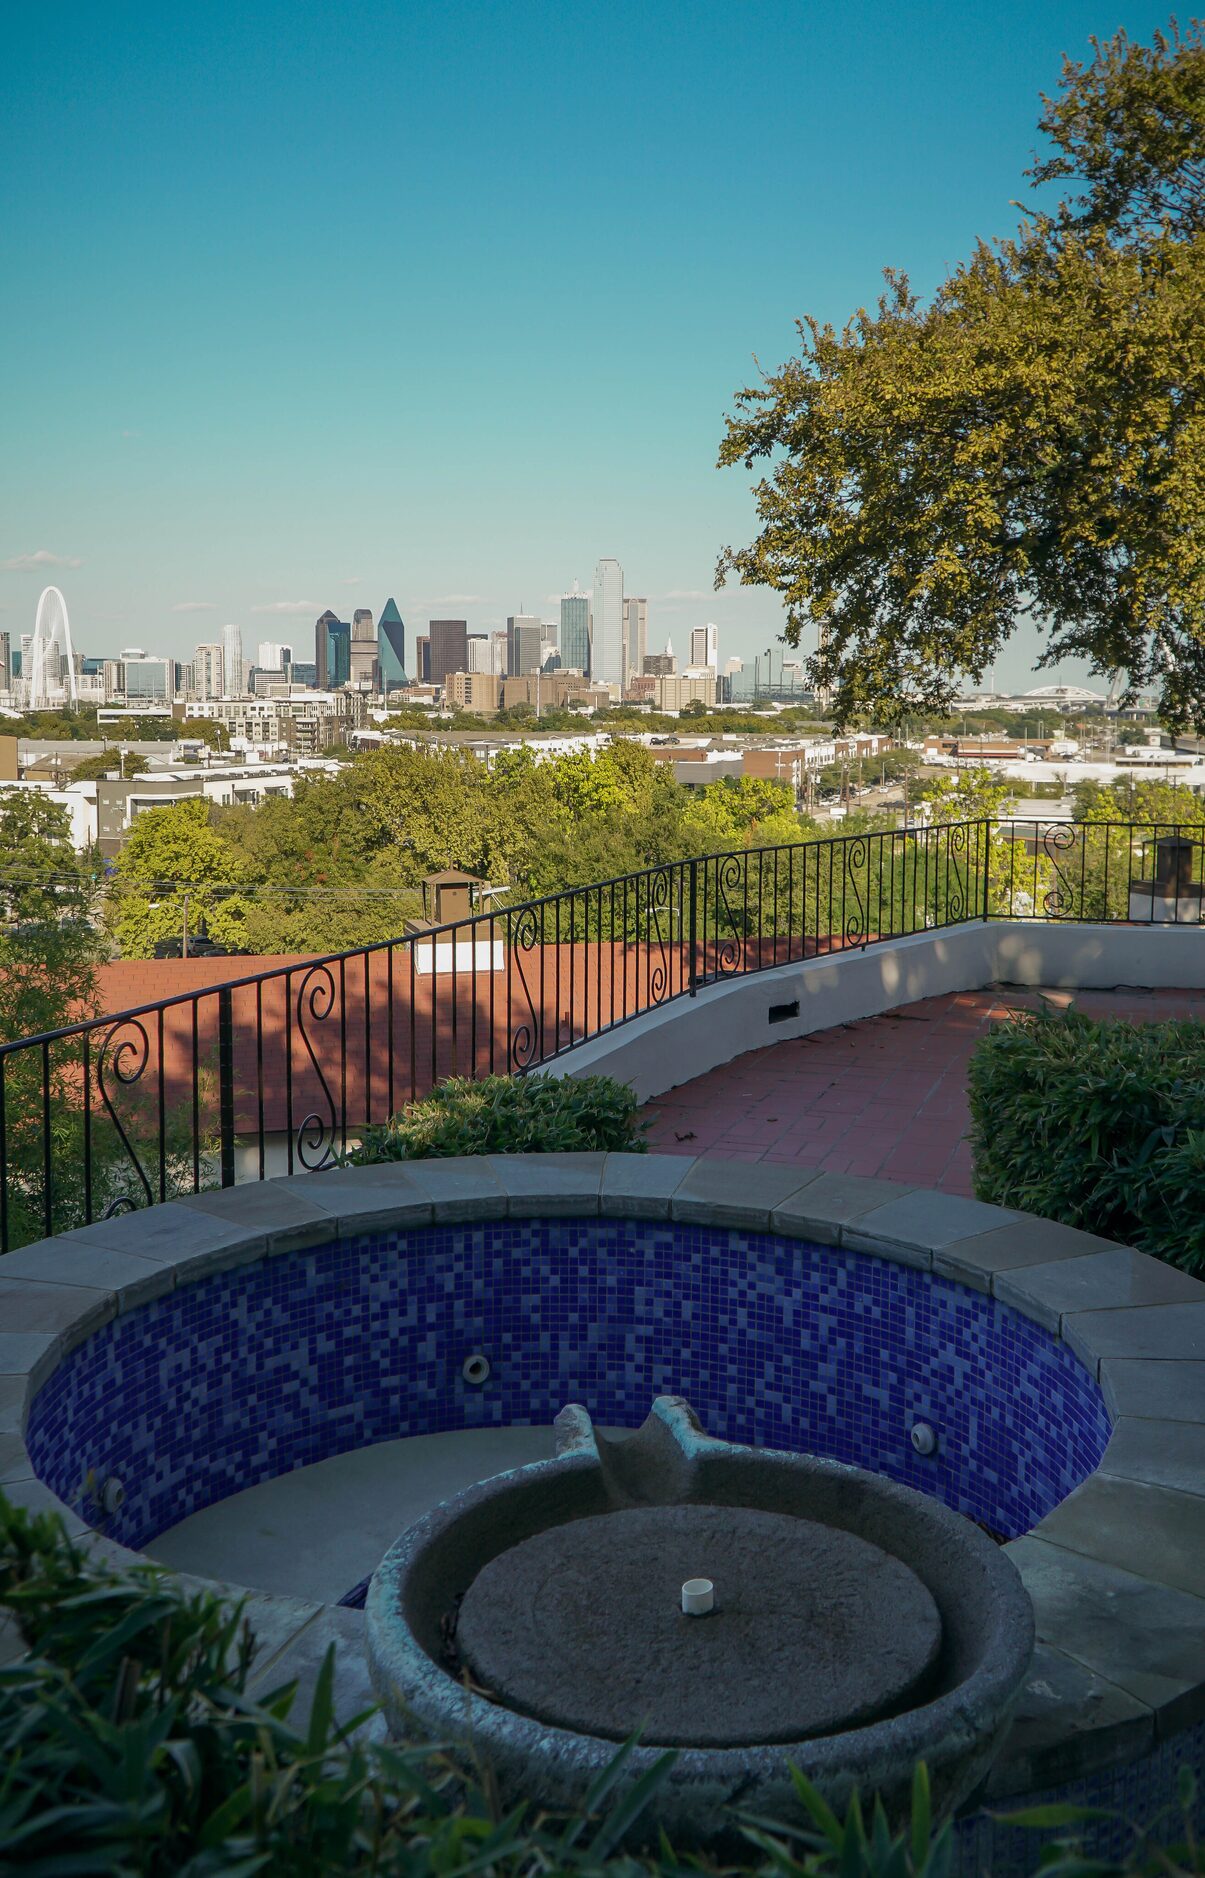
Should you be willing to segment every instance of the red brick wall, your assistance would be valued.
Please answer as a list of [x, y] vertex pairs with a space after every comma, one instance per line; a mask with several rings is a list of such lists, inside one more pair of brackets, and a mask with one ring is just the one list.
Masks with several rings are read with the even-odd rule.
[[251, 976], [295, 963], [312, 955], [267, 955], [189, 959], [149, 960], [120, 960], [101, 965], [97, 974], [101, 995], [100, 1011], [106, 1015], [160, 1001], [178, 994]]

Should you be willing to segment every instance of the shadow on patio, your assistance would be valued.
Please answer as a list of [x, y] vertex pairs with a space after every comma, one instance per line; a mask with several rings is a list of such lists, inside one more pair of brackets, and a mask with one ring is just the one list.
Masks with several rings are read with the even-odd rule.
[[1034, 991], [1002, 987], [937, 996], [876, 1016], [751, 1051], [645, 1105], [652, 1151], [815, 1166], [831, 1172], [904, 1181], [967, 1196], [973, 1192], [966, 1085], [967, 1062], [981, 1036], [1014, 1009], [1037, 1008], [1043, 995], [1062, 1007], [1073, 1002], [1088, 1015], [1150, 1022], [1188, 1016], [1205, 1017], [1205, 993], [1190, 990]]

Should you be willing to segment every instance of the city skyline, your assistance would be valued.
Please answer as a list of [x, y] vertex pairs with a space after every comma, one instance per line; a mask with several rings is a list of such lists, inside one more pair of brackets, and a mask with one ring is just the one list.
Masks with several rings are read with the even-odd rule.
[[[201, 646], [216, 638], [220, 646], [237, 632], [242, 663], [264, 665], [263, 653], [287, 652], [296, 659], [298, 645], [310, 646], [319, 619], [327, 617], [349, 627], [352, 640], [356, 637], [356, 621], [369, 620], [378, 634], [382, 625], [396, 625], [409, 634], [445, 622], [419, 605], [401, 608], [391, 592], [378, 616], [372, 606], [344, 607], [345, 618], [333, 607], [291, 607], [288, 639], [276, 640], [257, 639], [257, 623], [239, 619], [221, 619], [215, 607], [189, 607], [183, 616], [156, 633], [154, 627], [142, 637], [155, 646], [156, 654], [188, 662]], [[623, 591], [624, 569], [615, 557], [603, 557], [619, 569], [623, 645], [629, 645], [628, 609], [638, 609], [637, 647], [656, 652], [675, 629], [687, 641], [693, 631], [721, 631], [704, 602], [714, 596], [653, 596], [654, 615], [649, 621], [649, 600]], [[461, 623], [470, 637], [505, 631], [513, 618], [537, 622], [544, 628], [569, 629], [576, 649], [581, 632], [590, 630], [592, 592], [574, 581], [572, 589], [545, 594], [537, 611], [515, 609], [504, 617], [469, 607]], [[102, 641], [93, 633], [87, 642], [90, 655], [113, 657], [136, 636], [120, 624], [111, 628]], [[669, 615], [676, 608], [700, 619], [698, 626], [670, 621]], [[6, 627], [19, 647], [24, 630], [19, 619]], [[752, 656], [764, 656], [765, 645], [754, 630]], [[789, 663], [796, 653], [775, 643], [775, 660], [783, 651]], [[27, 636], [33, 633], [33, 619], [44, 588], [39, 588]], [[475, 596], [451, 594], [446, 599], [465, 601]], [[252, 643], [257, 651], [254, 662], [245, 648]], [[639, 669], [639, 657], [633, 657], [632, 669]], [[72, 618], [80, 616], [73, 602]], [[663, 608], [667, 618], [658, 621]]]
[[[464, 619], [429, 619], [427, 635], [411, 624], [415, 671], [407, 674], [406, 625], [391, 594], [377, 619], [371, 607], [356, 608], [350, 623], [326, 608], [312, 628], [314, 660], [300, 659], [289, 642], [257, 642], [255, 661], [244, 656], [240, 626], [227, 623], [220, 642], [198, 641], [188, 658], [128, 647], [109, 655], [82, 649], [61, 660], [53, 647], [59, 628], [45, 632], [50, 666], [33, 688], [51, 686], [40, 706], [29, 702], [30, 673], [38, 672], [38, 636], [48, 603], [71, 639], [61, 590], [47, 586], [40, 595], [35, 633], [21, 635], [14, 647], [8, 632], [0, 627], [5, 683], [18, 687], [12, 702], [27, 709], [60, 709], [68, 701], [62, 678], [68, 670], [93, 687], [80, 703], [124, 697], [144, 705], [178, 699], [234, 699], [269, 695], [264, 685], [283, 680], [297, 692], [329, 693], [345, 688], [381, 699], [412, 683], [436, 688], [459, 709], [473, 704], [460, 681], [482, 674], [508, 675], [514, 684], [537, 674], [576, 673], [588, 685], [595, 683], [592, 598], [575, 584], [572, 592], [559, 596], [560, 622], [534, 614], [508, 616], [505, 629], [471, 630]], [[716, 704], [739, 704], [752, 690], [809, 696], [804, 662], [789, 646], [770, 646], [748, 659], [722, 654], [716, 622], [690, 629], [686, 656], [680, 663], [667, 631], [663, 647], [647, 645], [647, 600], [623, 593], [624, 573], [618, 562], [603, 560], [595, 574], [619, 601], [625, 680], [609, 686], [613, 700], [679, 710], [682, 701], [655, 700], [641, 685], [641, 676], [712, 677]], [[1057, 693], [1066, 680], [1017, 689], [996, 683], [967, 686], [963, 701], [977, 691], [1009, 698]], [[1082, 696], [1104, 699], [1104, 691], [1083, 690]]]
[[[81, 644], [151, 643], [178, 657], [237, 621], [246, 645], [393, 592], [404, 618], [456, 616], [485, 631], [589, 575], [600, 552], [614, 553], [649, 606], [650, 643], [714, 619], [728, 647], [749, 661], [781, 630], [775, 595], [711, 586], [718, 552], [754, 532], [748, 476], [713, 466], [735, 391], [791, 354], [801, 314], [843, 322], [881, 291], [883, 266], [905, 267], [923, 295], [978, 237], [1009, 233], [1041, 103], [1064, 51], [1082, 57], [1094, 30], [1149, 36], [1163, 9], [1136, 4], [1105, 18], [1093, 0], [896, 8], [871, 0], [852, 39], [841, 13], [768, 0], [759, 25], [774, 58], [751, 57], [740, 12], [703, 3], [687, 35], [667, 9], [621, 0], [604, 14], [571, 0], [552, 21], [535, 7], [409, 6], [392, 14], [361, 0], [308, 15], [304, 34], [282, 0], [177, 15], [134, 0], [116, 23], [77, 5], [59, 34], [28, 10], [13, 19], [2, 75], [10, 288], [0, 309], [0, 375], [8, 445], [0, 475], [0, 627], [19, 638], [47, 581], [66, 580]], [[328, 105], [334, 83], [368, 122], [406, 111], [404, 149], [347, 136]], [[586, 292], [563, 257], [585, 238], [613, 257]], [[618, 145], [605, 126], [616, 85], [646, 134]], [[1037, 641], [1029, 629], [999, 661], [1005, 683], [1027, 676]], [[538, 98], [544, 134], [526, 142], [512, 136], [518, 96]], [[717, 236], [738, 228], [744, 265], [718, 264]], [[336, 437], [348, 444], [339, 476], [314, 476]], [[23, 128], [54, 110], [52, 152]], [[601, 69], [612, 75], [603, 89], [565, 81]], [[70, 281], [47, 308], [41, 282]], [[66, 81], [73, 109], [54, 111]]]

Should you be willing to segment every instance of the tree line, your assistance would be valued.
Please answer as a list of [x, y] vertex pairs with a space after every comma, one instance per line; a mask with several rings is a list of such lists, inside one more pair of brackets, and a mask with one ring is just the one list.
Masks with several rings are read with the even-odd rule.
[[390, 745], [358, 756], [335, 775], [299, 777], [293, 797], [269, 797], [257, 805], [215, 809], [197, 799], [139, 816], [117, 861], [106, 903], [107, 930], [124, 956], [146, 956], [182, 930], [185, 895], [190, 921], [225, 947], [255, 953], [335, 951], [395, 936], [421, 907], [423, 878], [448, 867], [470, 872], [517, 901], [614, 878], [707, 851], [791, 843], [807, 836], [815, 826], [797, 813], [790, 783], [752, 778], [730, 779], [693, 791], [675, 780], [673, 768], [633, 740], [621, 739], [600, 751], [537, 757], [528, 745], [501, 752], [488, 764], [469, 750]]

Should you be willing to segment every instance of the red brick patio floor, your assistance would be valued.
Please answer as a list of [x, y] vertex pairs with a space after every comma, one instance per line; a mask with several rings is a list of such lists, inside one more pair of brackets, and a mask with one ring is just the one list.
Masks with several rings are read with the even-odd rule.
[[[829, 1171], [907, 1181], [962, 1195], [973, 1193], [966, 1082], [967, 1063], [978, 1040], [1012, 1010], [1037, 1007], [1041, 993], [1000, 988], [934, 997], [869, 1018], [754, 1050], [646, 1104], [650, 1150], [813, 1166]], [[1183, 1016], [1205, 1017], [1205, 992], [1127, 988], [1118, 991], [1045, 994], [1062, 1006], [1073, 1001], [1086, 1014], [1149, 1022]]]

